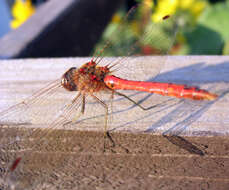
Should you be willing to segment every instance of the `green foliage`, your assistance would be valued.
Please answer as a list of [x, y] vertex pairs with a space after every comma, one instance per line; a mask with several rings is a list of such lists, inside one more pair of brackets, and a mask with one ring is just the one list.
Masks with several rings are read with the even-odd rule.
[[207, 55], [221, 54], [223, 45], [223, 40], [218, 32], [215, 31], [200, 24], [198, 24], [194, 30], [192, 32], [184, 34], [187, 41], [188, 54], [192, 54], [197, 55], [197, 54], [205, 55], [209, 54]]
[[143, 34], [142, 35], [141, 43], [143, 47], [149, 45], [153, 48], [160, 50], [161, 54], [166, 54], [170, 50], [172, 45], [174, 42], [175, 34], [177, 29], [176, 26], [175, 16], [174, 18], [170, 18], [166, 21], [164, 21], [157, 23], [150, 22], [145, 29]]
[[[202, 55], [229, 54], [229, 0], [225, 2], [214, 4], [210, 4], [205, 7], [204, 11], [200, 12], [198, 17], [191, 12], [192, 9], [177, 9], [176, 13], [170, 17], [174, 18], [172, 19], [164, 25], [159, 23], [146, 22], [145, 17], [146, 13], [142, 11], [134, 11], [124, 22], [123, 19], [126, 13], [123, 8], [119, 13], [120, 21], [111, 22], [104, 34], [100, 42], [95, 49], [100, 50], [106, 46], [103, 52], [102, 56], [115, 56], [147, 54], [149, 52], [152, 54], [158, 54], [158, 49], [161, 54], [167, 52], [174, 40], [174, 26], [176, 25], [179, 29], [179, 31], [175, 48], [172, 48], [172, 54], [195, 54]], [[149, 16], [148, 20], [151, 20], [151, 16]]]
[[229, 38], [229, 3], [219, 3], [212, 6], [209, 6], [206, 10], [200, 17], [199, 19], [199, 23], [208, 28], [213, 30], [217, 32], [222, 36], [223, 40], [228, 40]]
[[150, 20], [144, 19], [138, 14], [140, 13], [136, 11], [126, 19], [119, 22], [112, 22], [104, 33], [101, 42], [95, 47], [96, 51], [103, 49], [101, 56], [125, 56], [147, 54], [161, 54], [159, 55], [166, 54], [171, 48], [171, 46], [174, 41], [175, 34], [174, 27], [175, 22], [174, 18], [170, 18], [163, 21], [162, 19], [159, 23], [154, 23]]
[[[96, 50], [100, 50], [104, 48], [106, 46], [102, 53], [103, 56], [122, 56], [126, 55], [129, 50], [129, 47], [136, 41], [136, 37], [131, 29], [128, 25], [124, 26], [120, 26], [119, 24], [115, 23], [111, 23], [104, 33], [102, 39], [99, 44], [95, 47]], [[123, 22], [122, 25], [124, 25]], [[125, 29], [122, 28], [125, 27]]]
[[219, 3], [208, 7], [205, 10], [199, 18], [197, 22], [197, 24], [194, 30], [189, 32], [184, 33], [185, 38], [187, 39], [187, 43], [188, 49], [189, 49], [188, 54], [222, 54], [223, 46], [224, 48], [225, 41], [229, 40], [229, 4], [227, 3]]

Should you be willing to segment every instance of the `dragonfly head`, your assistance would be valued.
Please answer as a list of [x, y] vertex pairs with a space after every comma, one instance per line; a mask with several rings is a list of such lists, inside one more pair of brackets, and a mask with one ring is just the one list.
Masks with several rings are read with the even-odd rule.
[[68, 71], [66, 71], [62, 77], [61, 82], [61, 84], [66, 90], [71, 91], [77, 91], [77, 86], [74, 81], [74, 77], [77, 70], [75, 67], [70, 68]]

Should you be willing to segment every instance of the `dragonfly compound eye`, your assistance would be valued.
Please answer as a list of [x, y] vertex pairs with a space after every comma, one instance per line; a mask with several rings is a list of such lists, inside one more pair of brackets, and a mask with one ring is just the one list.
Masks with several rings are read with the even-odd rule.
[[65, 73], [62, 77], [61, 82], [61, 84], [66, 90], [71, 91], [77, 91], [77, 86], [74, 81], [75, 71], [76, 73], [76, 68], [74, 67], [72, 68], [71, 68], [66, 72]]

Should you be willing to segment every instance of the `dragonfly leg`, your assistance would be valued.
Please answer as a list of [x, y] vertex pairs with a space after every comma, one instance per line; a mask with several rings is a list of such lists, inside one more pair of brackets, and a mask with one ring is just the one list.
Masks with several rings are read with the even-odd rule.
[[112, 143], [114, 148], [115, 144], [108, 131], [107, 132], [108, 118], [108, 108], [107, 104], [106, 104], [101, 100], [99, 98], [92, 94], [91, 96], [104, 107], [106, 111], [105, 116], [105, 120], [104, 135], [104, 151], [106, 150], [105, 139], [107, 136]]
[[112, 91], [111, 98], [111, 114], [113, 111], [113, 103], [114, 95], [114, 91]]
[[83, 115], [85, 111], [85, 95], [83, 95], [82, 99], [82, 103], [81, 112]]
[[114, 91], [112, 91], [110, 99], [109, 98], [110, 109], [109, 114], [110, 112], [109, 118], [109, 120], [112, 124], [113, 116], [112, 118], [113, 114], [112, 116], [113, 110], [113, 103], [114, 95]]
[[[72, 122], [76, 122], [79, 117], [83, 114], [84, 114], [85, 108], [85, 97], [84, 93], [82, 98], [82, 102], [81, 106], [82, 104], [81, 110], [78, 115], [75, 116], [72, 120]], [[79, 92], [77, 96], [72, 100], [72, 103], [75, 103], [82, 94]]]
[[147, 108], [144, 107], [135, 101], [124, 94], [121, 93], [117, 91], [113, 91], [114, 93], [120, 96], [122, 96], [130, 101], [134, 104], [139, 107], [143, 110], [145, 110], [143, 111], [149, 110], [157, 106], [151, 106]]
[[104, 107], [106, 111], [105, 116], [105, 126], [104, 131], [106, 134], [107, 130], [107, 125], [108, 121], [107, 123], [108, 117], [108, 108], [107, 104], [106, 104], [101, 100], [99, 98], [92, 94], [91, 96]]
[[80, 91], [77, 96], [72, 100], [72, 103], [76, 102], [77, 100], [81, 95]]

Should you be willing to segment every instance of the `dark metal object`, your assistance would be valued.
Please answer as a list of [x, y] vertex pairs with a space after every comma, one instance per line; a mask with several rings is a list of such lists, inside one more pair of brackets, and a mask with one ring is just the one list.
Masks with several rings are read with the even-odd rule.
[[67, 0], [63, 1], [55, 0], [50, 0], [39, 7], [31, 18], [19, 28], [12, 31], [1, 39], [0, 40], [0, 58], [14, 58], [37, 57], [55, 57], [78, 56], [88, 56], [95, 44], [99, 39], [106, 25], [109, 21], [112, 15], [119, 5], [121, 4], [122, 0], [115, 1], [103, 0]]

